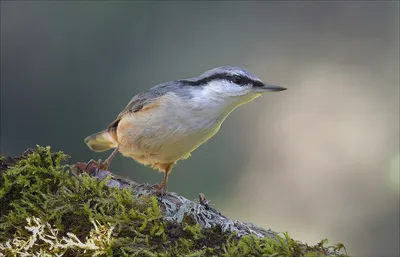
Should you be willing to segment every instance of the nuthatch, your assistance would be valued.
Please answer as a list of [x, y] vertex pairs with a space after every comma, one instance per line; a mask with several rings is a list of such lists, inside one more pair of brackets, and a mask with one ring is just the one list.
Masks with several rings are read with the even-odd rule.
[[141, 164], [148, 165], [164, 173], [164, 180], [155, 187], [163, 194], [167, 187], [168, 175], [177, 161], [187, 159], [193, 151], [217, 133], [222, 123], [226, 118], [236, 107], [260, 97], [263, 93], [271, 91], [273, 92], [285, 90], [286, 88], [278, 86], [264, 84], [261, 80], [246, 70], [238, 67], [222, 66], [208, 71], [197, 77], [163, 83], [133, 97], [126, 107], [118, 116], [115, 121], [110, 124], [107, 129], [87, 137], [84, 141], [92, 151], [100, 152], [115, 148], [112, 154], [108, 157], [103, 165], [107, 168], [118, 151], [123, 155], [132, 158]]

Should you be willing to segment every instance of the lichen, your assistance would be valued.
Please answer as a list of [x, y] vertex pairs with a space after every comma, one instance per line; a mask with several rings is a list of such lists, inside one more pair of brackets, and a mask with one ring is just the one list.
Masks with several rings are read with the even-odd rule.
[[287, 233], [277, 235], [276, 239], [266, 237], [262, 238], [252, 235], [238, 237], [235, 233], [224, 231], [217, 226], [208, 229], [202, 228], [192, 219], [188, 218], [179, 223], [166, 220], [155, 196], [136, 196], [130, 188], [122, 190], [107, 186], [107, 180], [99, 181], [85, 174], [79, 177], [71, 175], [69, 166], [61, 163], [68, 157], [61, 152], [52, 153], [49, 147], [39, 147], [19, 159], [1, 158], [0, 163], [0, 256], [156, 256], [161, 257], [184, 256], [313, 256], [348, 256], [340, 253], [345, 248], [340, 244], [328, 247], [325, 239], [319, 244], [312, 246], [293, 240]]

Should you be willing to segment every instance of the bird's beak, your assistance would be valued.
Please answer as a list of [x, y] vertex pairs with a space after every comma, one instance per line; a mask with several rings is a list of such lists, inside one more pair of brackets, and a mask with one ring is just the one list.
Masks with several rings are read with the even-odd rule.
[[287, 89], [287, 88], [279, 86], [273, 85], [264, 84], [260, 87], [253, 88], [257, 91], [260, 92], [274, 92], [283, 91]]

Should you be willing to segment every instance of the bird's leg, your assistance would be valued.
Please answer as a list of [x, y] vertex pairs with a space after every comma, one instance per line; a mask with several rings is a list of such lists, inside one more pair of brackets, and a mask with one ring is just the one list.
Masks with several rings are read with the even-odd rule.
[[103, 162], [101, 161], [103, 160], [99, 160], [99, 168], [100, 168], [104, 170], [108, 170], [109, 166], [110, 166], [113, 159], [116, 155], [118, 153], [119, 147], [115, 148], [114, 150], [107, 159]]
[[168, 182], [168, 176], [172, 169], [174, 165], [174, 163], [172, 163], [167, 165], [164, 171], [164, 178], [162, 182], [154, 186], [154, 188], [158, 191], [157, 193], [162, 196], [164, 196], [167, 190]]

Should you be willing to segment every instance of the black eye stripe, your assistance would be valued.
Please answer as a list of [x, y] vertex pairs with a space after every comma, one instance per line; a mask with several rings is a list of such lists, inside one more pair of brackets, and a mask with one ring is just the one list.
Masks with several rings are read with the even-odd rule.
[[201, 86], [206, 84], [214, 80], [227, 80], [232, 82], [243, 86], [244, 85], [251, 84], [256, 87], [264, 85], [261, 83], [263, 82], [253, 80], [245, 76], [226, 74], [214, 74], [214, 75], [207, 77], [201, 79], [196, 81], [188, 80], [182, 80], [178, 81], [184, 83], [184, 85], [193, 86]]
[[253, 80], [247, 77], [236, 75], [232, 75], [234, 76], [227, 76], [226, 79], [232, 82], [244, 86], [242, 85], [246, 85], [250, 84], [254, 86], [252, 87], [263, 87], [264, 85], [261, 81], [255, 80]]
[[252, 83], [251, 80], [246, 77], [235, 75], [231, 76], [227, 76], [226, 78], [227, 80], [240, 85], [244, 85]]

